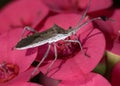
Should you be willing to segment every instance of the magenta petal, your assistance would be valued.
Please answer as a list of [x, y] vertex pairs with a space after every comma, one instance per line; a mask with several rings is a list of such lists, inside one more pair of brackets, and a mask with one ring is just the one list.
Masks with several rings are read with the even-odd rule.
[[[96, 0], [91, 0], [90, 9], [89, 7], [89, 12], [101, 10], [108, 8], [110, 8], [112, 6], [113, 2], [112, 0], [98, 0], [100, 1]], [[84, 0], [82, 0], [82, 1], [83, 1]]]
[[105, 47], [105, 39], [102, 33], [102, 32], [97, 29], [93, 29], [93, 30], [89, 35], [87, 40], [87, 34], [90, 32], [85, 31], [87, 32], [82, 33], [80, 37], [82, 43], [82, 40], [83, 42], [86, 37], [86, 41], [84, 45], [83, 44], [83, 49], [85, 46], [86, 50], [86, 54], [90, 56], [91, 57], [86, 57], [82, 54], [84, 53], [78, 52], [80, 53], [76, 54], [77, 55], [73, 57], [75, 58], [73, 58], [78, 65], [79, 65], [81, 70], [85, 73], [92, 71], [94, 69], [101, 59], [104, 53]]
[[1, 52], [0, 56], [1, 60], [0, 58], [0, 63], [6, 61], [4, 62], [14, 63], [12, 64], [17, 64], [19, 66], [20, 70], [20, 72], [24, 71], [29, 67], [36, 57], [37, 53], [37, 48], [26, 50], [21, 50], [11, 49], [15, 47], [16, 43], [20, 40], [20, 36], [22, 31], [22, 29], [13, 29], [15, 30], [11, 30], [1, 35], [0, 36], [0, 47], [1, 45], [0, 54]]
[[25, 82], [21, 83], [18, 85], [18, 83], [15, 85], [13, 86], [42, 86], [42, 85], [37, 84], [28, 82]]
[[111, 50], [111, 52], [115, 53], [116, 54], [120, 55], [120, 42], [118, 41], [114, 41], [113, 46]]
[[[58, 12], [62, 12], [75, 11], [79, 8], [78, 5], [79, 7], [80, 0], [41, 0], [53, 11]], [[64, 2], [64, 3], [63, 4], [63, 2]]]
[[112, 73], [112, 77], [111, 82], [112, 86], [120, 86], [120, 62], [118, 63], [117, 63], [113, 69]]
[[0, 20], [2, 21], [1, 24], [0, 29], [2, 33], [3, 30], [3, 32], [9, 29], [11, 29], [19, 27], [24, 27], [25, 25], [29, 25], [33, 27], [34, 27], [38, 24], [39, 24], [41, 20], [45, 18], [45, 17], [48, 13], [48, 8], [39, 0], [16, 0], [9, 4], [3, 9], [2, 10], [0, 14]]
[[16, 82], [10, 83], [6, 85], [5, 83], [5, 85], [3, 84], [0, 86], [43, 86], [38, 84], [27, 82], [28, 81], [24, 82]]
[[[59, 85], [60, 86], [111, 86], [111, 84], [104, 78], [100, 75], [98, 74], [92, 73], [88, 73], [90, 74], [85, 75], [84, 79], [83, 76], [81, 79], [80, 76], [82, 75], [77, 74], [73, 74], [72, 73], [73, 77], [68, 77], [68, 79], [67, 80], [63, 80]], [[77, 76], [77, 80], [76, 78]], [[65, 76], [66, 76], [66, 75], [65, 74]], [[78, 79], [78, 77], [79, 77], [79, 78]], [[71, 79], [70, 80], [70, 78], [71, 78]]]
[[[59, 12], [63, 11], [61, 12], [75, 11], [79, 9], [79, 8], [83, 9], [87, 9], [86, 8], [88, 4], [88, 0], [61, 0], [63, 1], [59, 0], [41, 0], [53, 11]], [[103, 0], [105, 1], [101, 0], [103, 1], [99, 0], [101, 1], [91, 0], [89, 12], [94, 11], [100, 10], [108, 8], [112, 6], [112, 0]]]
[[[57, 86], [111, 86], [109, 82], [104, 78], [100, 75], [98, 74], [93, 73], [89, 73], [85, 74], [80, 71], [82, 70], [80, 70], [78, 65], [72, 60], [74, 59], [70, 59], [70, 60], [65, 61], [67, 62], [62, 62], [61, 60], [57, 60], [53, 66], [51, 70], [48, 75], [48, 76], [52, 76], [50, 77], [61, 80], [61, 83]], [[48, 65], [40, 68], [42, 71], [47, 71], [44, 69], [48, 67]], [[58, 65], [62, 64], [61, 65], [61, 66]]]
[[118, 10], [117, 8], [115, 11], [114, 9], [114, 13], [111, 18], [115, 20], [116, 21], [111, 23], [113, 28], [114, 34], [118, 34], [119, 29], [120, 30], [119, 26], [120, 28], [120, 22], [119, 24], [120, 20], [120, 16], [119, 18], [120, 12], [119, 8]]
[[1, 84], [0, 82], [0, 86], [42, 86], [40, 84], [36, 84], [34, 83], [28, 82], [30, 77], [33, 70], [32, 68], [28, 70], [19, 74], [17, 77], [12, 80], [8, 82], [4, 83]]
[[44, 75], [42, 72], [39, 72], [39, 73], [30, 79], [30, 83], [31, 82], [40, 84], [44, 86], [58, 86], [58, 85], [60, 82], [60, 80], [57, 80], [50, 77], [47, 77], [45, 73]]
[[[100, 15], [105, 15], [111, 19], [115, 21], [105, 21], [107, 22], [100, 21], [96, 21], [96, 22], [100, 28], [101, 30], [102, 28], [102, 32], [103, 30], [106, 34], [106, 32], [110, 34], [112, 36], [117, 35], [119, 30], [120, 30], [119, 28], [120, 26], [119, 21], [120, 23], [120, 16], [119, 18], [120, 12], [120, 10], [118, 9], [113, 10], [115, 9], [110, 10], [112, 9], [98, 12], [98, 15], [100, 12]], [[94, 15], [96, 14], [91, 14]]]
[[[91, 80], [90, 81], [88, 84], [88, 86], [112, 86], [107, 79], [106, 79], [102, 76], [98, 74], [94, 73], [90, 73], [87, 78], [87, 80]], [[86, 86], [86, 85], [85, 84], [85, 86]]]
[[[103, 15], [107, 15], [107, 17], [110, 17], [108, 18], [115, 20], [113, 21], [105, 21], [107, 22], [99, 21], [95, 21], [97, 24], [100, 30], [101, 29], [103, 31], [106, 38], [107, 45], [107, 49], [110, 50], [111, 50], [112, 46], [114, 48], [116, 48], [111, 51], [115, 52], [113, 51], [115, 50], [116, 54], [120, 52], [118, 50], [116, 53], [117, 46], [120, 47], [118, 46], [119, 44], [119, 43], [115, 41], [114, 46], [113, 43], [114, 41], [113, 40], [119, 37], [120, 23], [119, 25], [120, 20], [119, 16], [120, 14], [120, 10], [118, 9], [112, 10], [114, 9], [110, 10], [107, 10], [102, 12], [102, 10], [100, 14]], [[93, 15], [95, 15], [94, 13]]]
[[[48, 18], [43, 28], [40, 32], [42, 32], [44, 30], [48, 29], [54, 25], [55, 24], [56, 24], [64, 29], [68, 29], [69, 27], [73, 27], [77, 24], [80, 19], [82, 15], [80, 14], [70, 13], [64, 14], [66, 13], [64, 13], [51, 17]], [[84, 28], [83, 28], [79, 31], [82, 32], [86, 31], [86, 27], [87, 29], [88, 27], [87, 28], [85, 24]], [[91, 23], [88, 24], [91, 29], [93, 27]], [[83, 21], [84, 21], [84, 20], [83, 19]]]
[[[72, 56], [73, 61], [77, 64], [84, 73], [87, 73], [93, 70], [99, 62], [101, 59], [104, 53], [105, 47], [105, 40], [103, 35], [102, 32], [101, 32], [97, 29], [93, 29], [93, 31], [91, 31], [92, 29], [92, 25], [91, 23], [87, 25], [82, 28], [81, 29], [77, 34], [79, 33], [80, 34], [80, 38], [81, 42], [86, 42], [83, 44], [83, 48], [87, 48], [85, 50], [87, 55], [91, 56], [89, 57], [85, 57], [82, 52], [78, 52], [73, 58]], [[54, 25], [52, 24], [56, 24], [66, 29], [70, 27], [70, 26], [74, 26], [78, 21], [80, 19], [80, 15], [72, 14], [61, 14], [50, 18], [47, 20], [43, 30], [45, 30], [45, 29], [50, 27]], [[89, 37], [88, 35], [89, 33]], [[85, 40], [87, 41], [84, 41]]]

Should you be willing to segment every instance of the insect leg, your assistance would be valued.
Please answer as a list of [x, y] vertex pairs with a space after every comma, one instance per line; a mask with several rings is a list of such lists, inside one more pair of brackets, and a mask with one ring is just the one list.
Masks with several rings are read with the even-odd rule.
[[42, 59], [37, 66], [33, 71], [31, 75], [33, 76], [38, 69], [39, 67], [43, 62], [46, 58], [49, 52], [51, 45], [52, 44], [48, 44], [48, 48]]
[[37, 33], [35, 32], [39, 32], [34, 29], [28, 26], [25, 26], [21, 34], [21, 38], [23, 38], [23, 36], [26, 30], [33, 32]]
[[81, 49], [81, 52], [84, 53], [82, 54], [86, 56], [85, 50], [84, 52], [81, 42], [79, 41], [81, 40], [63, 40], [66, 42], [72, 42], [76, 43], [74, 42], [78, 43]]
[[47, 75], [50, 69], [54, 63], [57, 59], [57, 52], [56, 43], [53, 43], [54, 47], [55, 57], [53, 61], [52, 61], [47, 70], [46, 75]]

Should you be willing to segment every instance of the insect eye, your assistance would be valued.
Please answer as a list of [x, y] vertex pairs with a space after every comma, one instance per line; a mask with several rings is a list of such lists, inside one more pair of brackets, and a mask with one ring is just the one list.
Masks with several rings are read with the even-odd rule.
[[71, 29], [73, 27], [71, 26], [68, 28]]
[[100, 16], [100, 18], [104, 21], [106, 21], [108, 18], [105, 16]]

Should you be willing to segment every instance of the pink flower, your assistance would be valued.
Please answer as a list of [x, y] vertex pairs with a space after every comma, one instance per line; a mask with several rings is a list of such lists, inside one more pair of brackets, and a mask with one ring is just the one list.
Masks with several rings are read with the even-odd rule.
[[[80, 8], [79, 7], [80, 0], [61, 0], [63, 1], [59, 0], [42, 0], [49, 8], [50, 9], [53, 11], [58, 12], [66, 12], [75, 11]], [[63, 2], [64, 2], [64, 3], [63, 4]], [[86, 6], [86, 3], [85, 4]]]
[[112, 86], [119, 86], [120, 85], [119, 80], [120, 82], [120, 62], [118, 63], [117, 63], [113, 69], [112, 74], [111, 82]]
[[[87, 73], [94, 69], [95, 67], [101, 59], [103, 55], [105, 47], [105, 40], [103, 34], [97, 29], [93, 29], [92, 24], [90, 23], [87, 25], [86, 25], [77, 32], [77, 34], [80, 40], [83, 45], [83, 48], [86, 53], [86, 54], [90, 56], [90, 59], [88, 56], [88, 58], [84, 56], [82, 52], [78, 52], [75, 56], [72, 57], [77, 63], [80, 67], [80, 68], [83, 72]], [[77, 23], [81, 17], [81, 15], [77, 14], [61, 14], [48, 18], [42, 30], [44, 30], [51, 27], [52, 25], [56, 24], [65, 29], [67, 29], [71, 26], [74, 26], [76, 23], [77, 25]], [[76, 48], [80, 49], [79, 46]], [[101, 47], [98, 45], [102, 45], [102, 47]], [[64, 58], [63, 56], [62, 58]]]
[[[76, 11], [80, 12], [79, 8], [80, 9], [83, 10], [84, 8], [85, 10], [88, 3], [88, 0], [61, 0], [63, 1], [59, 0], [42, 0], [49, 8], [50, 9], [53, 11], [58, 12], [76, 12]], [[112, 7], [112, 0], [107, 0], [101, 1], [91, 0], [90, 9], [89, 7], [89, 12], [99, 10], [105, 9], [110, 7], [111, 5]]]
[[120, 10], [116, 9], [108, 9], [110, 10], [106, 10], [103, 12], [99, 11], [101, 12], [98, 12], [98, 15], [105, 15], [114, 20], [113, 22], [111, 21], [104, 22], [102, 21], [96, 21], [96, 23], [99, 29], [101, 29], [104, 33], [107, 43], [107, 50], [114, 52], [112, 53], [120, 54], [119, 51], [119, 42], [120, 44], [119, 39], [120, 33], [119, 32], [120, 28], [119, 30], [120, 24], [119, 25], [120, 17], [119, 19], [120, 11]]
[[[77, 33], [79, 39], [83, 45], [83, 49], [86, 53], [86, 54], [90, 56], [90, 57], [85, 56], [81, 51], [76, 52], [76, 50], [79, 50], [80, 48], [79, 46], [67, 56], [65, 57], [64, 55], [61, 57], [58, 52], [58, 55], [59, 56], [57, 60], [53, 65], [48, 75], [49, 76], [55, 79], [62, 80], [62, 82], [58, 85], [61, 86], [80, 86], [88, 84], [86, 85], [90, 86], [96, 86], [96, 83], [97, 85], [99, 81], [99, 86], [102, 86], [104, 82], [105, 86], [111, 86], [106, 79], [105, 79], [101, 76], [97, 74], [93, 73], [90, 72], [94, 69], [101, 59], [104, 53], [105, 47], [105, 40], [103, 35], [101, 31], [100, 31], [96, 28], [93, 29], [92, 23], [88, 23], [90, 24], [86, 25], [80, 29]], [[79, 14], [70, 13], [66, 14], [62, 13], [64, 14], [59, 14], [52, 17], [49, 17], [45, 23], [44, 27], [39, 31], [41, 32], [49, 28], [55, 24], [56, 24], [65, 29], [67, 29], [71, 26], [75, 26], [81, 17], [81, 15]], [[42, 46], [38, 48], [41, 51], [41, 48], [43, 52], [39, 52], [38, 53], [37, 57], [40, 58], [42, 54], [43, 56], [46, 51], [46, 46]], [[42, 65], [40, 68], [41, 71], [45, 73], [47, 68], [49, 64], [46, 65]], [[47, 60], [51, 60], [51, 63], [54, 58], [52, 58], [52, 61], [50, 57], [54, 57], [54, 54], [52, 53], [51, 55], [51, 52], [48, 56]], [[91, 82], [94, 78], [95, 82]], [[58, 48], [58, 51], [59, 53], [59, 49], [62, 47]], [[100, 46], [101, 44], [102, 46], [102, 47]], [[74, 47], [76, 46], [71, 46]], [[53, 52], [55, 52], [53, 51], [51, 50]], [[49, 61], [47, 62], [49, 63]], [[73, 54], [74, 53], [76, 54]]]
[[120, 27], [119, 29], [120, 25], [119, 23], [120, 21], [120, 17], [119, 19], [120, 11], [120, 10], [115, 10], [113, 16], [112, 17], [115, 21], [113, 24], [112, 22], [113, 34], [114, 32], [113, 37], [113, 41], [114, 39], [112, 50], [111, 48], [111, 52], [115, 53], [116, 54], [120, 55], [119, 49], [120, 47]]
[[[48, 75], [48, 77], [51, 77], [58, 80], [62, 80], [61, 81], [58, 85], [59, 86], [97, 86], [95, 85], [102, 86], [111, 86], [111, 85], [105, 78], [98, 74], [90, 72], [88, 73], [83, 73], [79, 67], [79, 65], [73, 61], [73, 58], [66, 61], [60, 60], [58, 60], [56, 61]], [[50, 65], [47, 65], [40, 67], [40, 71], [41, 69], [44, 73], [46, 70], [46, 68]]]
[[0, 46], [2, 47], [0, 50], [1, 54], [0, 55], [0, 86], [29, 86], [41, 86], [36, 84], [26, 82], [30, 79], [31, 74], [33, 70], [27, 70], [30, 66], [36, 57], [37, 53], [37, 49], [31, 49], [19, 51], [17, 50], [13, 50], [13, 49], [17, 43], [20, 39], [22, 37], [20, 37], [24, 27], [26, 26], [30, 26], [34, 28], [35, 27], [43, 20], [48, 13], [49, 10], [48, 9], [41, 1], [37, 0], [36, 1], [30, 0], [17, 0], [19, 1], [14, 1], [9, 4], [1, 10], [0, 17], [1, 21], [2, 20], [0, 28], [1, 28], [0, 31], [1, 31], [0, 34]]
[[[106, 40], [106, 46], [107, 44], [106, 50], [109, 50], [106, 52], [106, 56], [107, 58], [105, 62], [106, 62], [106, 71], [105, 75], [106, 74], [105, 76], [109, 79], [111, 80], [111, 82], [112, 86], [119, 86], [119, 76], [120, 78], [119, 73], [119, 63], [118, 63], [120, 60], [120, 56], [119, 58], [120, 52], [120, 28], [119, 29], [120, 25], [119, 23], [120, 21], [119, 14], [120, 16], [120, 10], [115, 8], [111, 8], [113, 9], [108, 9], [103, 11], [99, 11], [97, 12], [97, 16], [101, 15], [105, 15], [112, 19], [113, 19], [113, 23], [112, 21], [107, 21], [106, 23], [102, 21], [97, 21], [94, 23], [98, 25], [95, 25], [101, 30], [102, 30], [105, 36]], [[94, 13], [90, 13], [93, 15], [94, 15]]]
[[[1, 69], [3, 70], [8, 68], [9, 69], [14, 69], [14, 71], [12, 71], [13, 76], [9, 79], [3, 79], [7, 82], [0, 85], [5, 86], [14, 86], [17, 84], [24, 86], [37, 86], [37, 84], [30, 83], [26, 82], [30, 79], [31, 71], [34, 69], [27, 70], [35, 59], [36, 57], [36, 52], [35, 52], [31, 49], [20, 51], [16, 50], [12, 50], [12, 46], [13, 48], [19, 40], [20, 33], [21, 33], [24, 26], [30, 26], [36, 29], [40, 29], [40, 32], [47, 30], [55, 24], [56, 24], [64, 29], [68, 29], [70, 26], [74, 27], [80, 19], [81, 18], [81, 14], [71, 13], [62, 13], [63, 12], [73, 12], [80, 11], [77, 9], [85, 9], [88, 3], [87, 0], [82, 1], [76, 0], [72, 0], [70, 5], [68, 1], [69, 0], [63, 0], [66, 2], [65, 3], [58, 1], [44, 0], [43, 2], [54, 12], [62, 12], [60, 13], [62, 14], [57, 14], [53, 15], [52, 13], [52, 17], [48, 15], [46, 18], [45, 17], [47, 15], [49, 10], [48, 9], [41, 1], [37, 0], [36, 1], [30, 0], [18, 0], [8, 5], [3, 9], [2, 10], [0, 14], [0, 19], [3, 20], [1, 27], [1, 31], [2, 35], [0, 35], [1, 39], [1, 45], [5, 44], [0, 51], [2, 53], [1, 56], [0, 63], [1, 61]], [[94, 28], [91, 22], [83, 27], [80, 27], [80, 30], [76, 33], [78, 37], [82, 44], [83, 49], [86, 54], [86, 57], [82, 52], [82, 51], [77, 43], [61, 42], [57, 42], [58, 56], [59, 56], [57, 60], [52, 67], [48, 75], [49, 76], [55, 79], [62, 80], [62, 82], [58, 85], [61, 86], [69, 86], [78, 85], [82, 86], [86, 85], [91, 86], [97, 86], [95, 85], [102, 86], [104, 82], [104, 86], [111, 86], [109, 82], [101, 76], [95, 73], [90, 72], [97, 66], [97, 65], [100, 61], [101, 60], [104, 53], [106, 44], [105, 43], [105, 39], [103, 34], [98, 28]], [[111, 0], [104, 0], [110, 2], [108, 3], [107, 4], [102, 1], [97, 2], [93, 0], [92, 2], [96, 3], [96, 4], [92, 4], [92, 5], [89, 12], [103, 9], [108, 8], [112, 5], [112, 1]], [[40, 68], [41, 71], [46, 72], [46, 71], [51, 60], [51, 57], [53, 62], [54, 52], [51, 48], [50, 54], [49, 54], [45, 65], [41, 65]], [[39, 51], [37, 55], [37, 59], [41, 59], [44, 54], [46, 51], [46, 45], [44, 45], [39, 47]], [[104, 6], [97, 7], [97, 4], [98, 3], [102, 4], [106, 4]], [[87, 17], [83, 20], [83, 22], [88, 19], [89, 20]], [[5, 68], [3, 62], [5, 62], [6, 63]], [[41, 20], [46, 19], [44, 25], [44, 21]], [[59, 46], [59, 43], [63, 44], [61, 45], [63, 46]], [[8, 78], [11, 77], [8, 73]], [[13, 29], [13, 28], [18, 28], [14, 30]], [[75, 39], [71, 37], [70, 39]], [[8, 83], [6, 80], [9, 80]], [[4, 73], [6, 72], [1, 73], [4, 74]], [[5, 32], [7, 33], [2, 33]]]
[[[7, 31], [1, 35], [0, 36], [0, 48], [1, 46], [0, 53], [0, 86], [16, 86], [16, 83], [19, 86], [28, 86], [23, 84], [28, 84], [27, 81], [29, 78], [31, 73], [29, 71], [31, 70], [26, 71], [30, 66], [31, 64], [34, 60], [37, 54], [37, 50], [36, 48], [32, 49], [24, 50], [21, 51], [15, 50], [13, 48], [16, 44], [19, 39], [20, 35], [22, 30], [20, 29], [13, 29], [15, 30], [11, 30]], [[23, 85], [18, 83], [21, 83], [22, 81]], [[38, 86], [36, 85], [30, 85], [33, 86]]]
[[34, 28], [35, 27], [42, 21], [40, 20], [43, 20], [48, 13], [49, 10], [48, 9], [40, 0], [16, 0], [12, 2], [6, 6], [1, 10], [0, 17], [1, 22], [2, 20], [0, 27], [1, 28], [0, 31], [1, 31], [0, 33], [2, 33], [6, 31], [7, 30], [17, 28], [22, 28], [22, 29], [26, 26], [30, 26]]
[[[113, 1], [111, 0], [103, 0], [105, 1], [101, 0], [97, 1], [98, 0], [91, 0], [89, 11], [89, 12], [93, 12], [106, 9], [112, 7], [113, 3]], [[88, 1], [86, 0], [81, 0], [82, 3], [81, 4], [85, 1]], [[96, 14], [95, 13], [95, 15], [96, 15]]]

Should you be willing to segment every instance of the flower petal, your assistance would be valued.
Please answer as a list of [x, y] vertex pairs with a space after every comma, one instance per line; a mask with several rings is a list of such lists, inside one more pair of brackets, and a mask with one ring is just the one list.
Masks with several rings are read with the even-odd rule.
[[120, 49], [119, 51], [120, 47], [120, 42], [118, 41], [114, 41], [113, 46], [111, 50], [111, 52], [115, 53], [116, 54], [120, 55]]
[[113, 69], [112, 73], [112, 77], [111, 82], [112, 86], [119, 86], [120, 84], [120, 62], [116, 64]]
[[16, 64], [19, 66], [20, 70], [20, 72], [23, 72], [24, 71], [29, 67], [36, 57], [37, 53], [37, 48], [25, 50], [17, 50], [13, 49], [17, 43], [20, 39], [20, 37], [22, 30], [20, 29], [13, 29], [15, 30], [10, 30], [10, 31], [3, 33], [5, 34], [0, 35], [0, 42], [1, 40], [0, 45], [1, 47], [0, 52], [1, 52], [0, 56], [1, 60], [0, 58], [0, 63], [5, 61], [6, 62]]
[[[77, 34], [81, 35], [80, 36], [80, 39], [83, 44], [83, 49], [85, 50], [86, 54], [90, 56], [90, 57], [85, 56], [82, 52], [78, 52], [75, 56], [72, 57], [73, 61], [78, 65], [79, 65], [79, 68], [85, 73], [87, 73], [94, 69], [101, 59], [104, 53], [105, 47], [105, 40], [103, 35], [102, 32], [101, 32], [97, 29], [93, 29], [92, 25], [90, 22], [89, 24], [80, 29]], [[57, 15], [52, 17], [47, 20], [45, 25], [43, 29], [41, 31], [52, 26], [54, 25], [52, 24], [56, 24], [62, 27], [63, 28], [67, 29], [68, 28], [71, 26], [75, 25], [80, 18], [82, 16], [75, 14], [59, 14], [61, 15]], [[84, 49], [85, 48], [87, 49]]]
[[40, 84], [44, 86], [58, 86], [58, 85], [60, 82], [60, 80], [53, 79], [49, 77], [48, 77], [44, 74], [41, 72], [40, 72], [29, 80], [31, 81], [29, 82], [32, 82]]
[[12, 80], [8, 82], [4, 83], [1, 84], [0, 82], [0, 85], [3, 86], [42, 86], [39, 84], [28, 82], [30, 77], [33, 70], [33, 68], [32, 68], [28, 70], [19, 74], [17, 77]]
[[[85, 75], [84, 79], [83, 76], [81, 79], [79, 76], [81, 75], [77, 74], [73, 74], [73, 77], [68, 77], [68, 79], [67, 80], [63, 80], [60, 85], [59, 83], [59, 86], [112, 86], [107, 80], [100, 75], [98, 74], [92, 73], [88, 73], [90, 74]], [[80, 78], [77, 79], [75, 78], [78, 77]], [[65, 76], [67, 76], [66, 74]], [[71, 78], [71, 79], [70, 80], [70, 78]]]
[[[120, 10], [118, 9], [111, 9], [107, 10], [101, 11], [96, 12], [100, 15], [104, 15], [113, 20], [114, 21], [109, 21], [109, 20], [105, 22], [103, 21], [95, 21], [101, 30], [104, 31], [105, 34], [110, 34], [111, 36], [118, 35], [118, 31], [120, 30], [119, 25], [120, 20], [119, 16], [120, 14]], [[90, 13], [95, 16], [97, 14], [94, 13]]]
[[[78, 65], [72, 60], [74, 59], [71, 59], [66, 61], [58, 60], [57, 60], [53, 66], [52, 67], [52, 68], [48, 74], [48, 76], [49, 76], [56, 79], [61, 80], [61, 83], [57, 86], [111, 86], [109, 82], [104, 78], [100, 75], [95, 73], [90, 72], [90, 73], [85, 74], [80, 71], [82, 70], [80, 70]], [[40, 67], [41, 70], [45, 72], [46, 70], [44, 69], [48, 67], [48, 66], [47, 64], [46, 66]]]
[[[100, 1], [96, 0], [91, 0], [90, 9], [89, 7], [89, 12], [101, 10], [106, 9], [112, 6], [113, 2], [112, 0], [98, 0]], [[83, 1], [85, 0], [81, 0]]]
[[[74, 56], [74, 58], [76, 62], [80, 67], [82, 71], [86, 73], [92, 71], [94, 69], [101, 59], [104, 53], [105, 49], [105, 44], [106, 46], [105, 41], [105, 39], [102, 32], [100, 31], [96, 28], [89, 34], [89, 33], [90, 32], [85, 31], [87, 32], [82, 33], [80, 38], [82, 43], [82, 40], [83, 42], [85, 38], [86, 40], [85, 44], [83, 44], [83, 49], [84, 47], [87, 48], [86, 53], [86, 54], [90, 56], [90, 57], [87, 58], [84, 54], [83, 56], [83, 53], [79, 52], [80, 53], [76, 54], [76, 56]], [[87, 34], [88, 34], [90, 35], [88, 37]]]
[[1, 13], [0, 14], [0, 20], [2, 21], [1, 24], [0, 29], [1, 27], [1, 32], [3, 32], [9, 29], [18, 28], [18, 27], [22, 27], [22, 28], [27, 25], [34, 27], [40, 23], [41, 21], [42, 20], [43, 20], [48, 13], [48, 8], [39, 0], [16, 0], [12, 2], [2, 9]]
[[120, 30], [119, 26], [120, 28], [120, 19], [119, 14], [120, 16], [120, 10], [119, 9], [115, 9], [117, 10], [114, 10], [114, 12], [112, 16], [110, 17], [116, 21], [112, 23], [111, 23], [113, 28], [114, 34], [118, 34], [119, 29]]
[[[105, 22], [101, 21], [95, 21], [95, 25], [96, 24], [98, 28], [102, 30], [105, 36], [107, 44], [107, 50], [111, 50], [113, 46], [114, 45], [114, 46], [118, 46], [114, 44], [119, 44], [118, 43], [114, 43], [113, 45], [114, 40], [115, 39], [119, 37], [120, 23], [119, 25], [120, 20], [119, 16], [120, 14], [120, 10], [118, 9], [109, 9], [111, 10], [100, 11], [98, 12], [98, 16], [101, 15], [105, 15], [111, 19], [115, 21], [109, 21], [109, 20]], [[91, 14], [94, 15], [96, 14]]]
[[[63, 1], [59, 0], [42, 0], [49, 8], [50, 9], [53, 11], [58, 12], [65, 12], [76, 11], [79, 7], [78, 8], [80, 0], [61, 0]], [[63, 4], [63, 2], [64, 2], [64, 3]]]
[[[59, 0], [42, 0], [52, 11], [59, 12], [70, 12], [70, 11], [74, 12], [78, 10], [79, 9], [86, 9], [86, 8], [88, 4], [88, 0], [63, 0], [65, 1], [61, 0], [63, 1]], [[91, 0], [89, 11], [89, 12], [101, 10], [111, 7], [113, 3], [112, 0], [103, 0], [105, 1], [101, 0], [100, 1], [92, 0]]]

